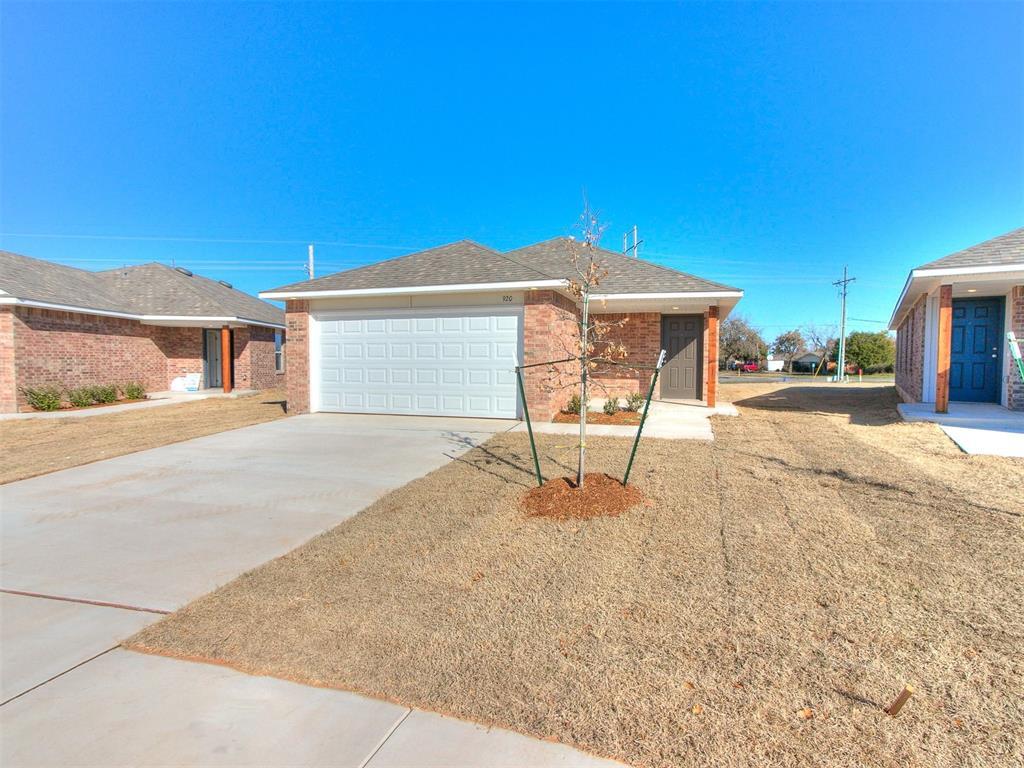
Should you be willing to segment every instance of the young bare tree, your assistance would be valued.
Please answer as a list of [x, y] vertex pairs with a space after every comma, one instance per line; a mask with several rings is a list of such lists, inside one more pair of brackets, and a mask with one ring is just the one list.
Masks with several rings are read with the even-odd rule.
[[[628, 355], [628, 351], [622, 343], [607, 338], [612, 329], [623, 326], [627, 320], [608, 321], [592, 317], [590, 313], [591, 294], [608, 272], [600, 260], [599, 241], [605, 228], [586, 204], [578, 224], [579, 237], [572, 237], [567, 240], [567, 258], [574, 274], [569, 280], [568, 289], [579, 307], [577, 333], [571, 348], [566, 349], [566, 359], [551, 363], [545, 387], [550, 391], [567, 387], [578, 387], [580, 407], [580, 423], [577, 477], [577, 487], [582, 488], [584, 483], [586, 451], [587, 407], [592, 373], [602, 367], [618, 366]], [[569, 362], [571, 377], [569, 383], [565, 383], [564, 371], [556, 367]], [[596, 385], [608, 395], [610, 391], [598, 380]]]
[[824, 326], [817, 326], [813, 324], [809, 324], [803, 327], [803, 334], [809, 350], [821, 358], [815, 372], [815, 376], [825, 366], [828, 358], [837, 342], [836, 336], [837, 332], [836, 327], [832, 325]]

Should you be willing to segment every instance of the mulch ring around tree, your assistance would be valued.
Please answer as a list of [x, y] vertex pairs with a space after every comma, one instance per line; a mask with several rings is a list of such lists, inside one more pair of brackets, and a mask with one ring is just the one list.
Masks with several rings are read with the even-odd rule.
[[[640, 413], [632, 411], [620, 411], [610, 415], [602, 412], [588, 412], [587, 417], [588, 424], [634, 425], [638, 425], [640, 421]], [[552, 419], [556, 423], [564, 423], [579, 424], [579, 414], [564, 412], [560, 412]]]
[[521, 496], [521, 504], [529, 517], [544, 517], [561, 520], [574, 519], [584, 519], [602, 516], [616, 516], [645, 502], [645, 497], [636, 486], [622, 484], [620, 480], [603, 473], [586, 473], [582, 489], [572, 479], [564, 477], [550, 479], [542, 486], [533, 488]]

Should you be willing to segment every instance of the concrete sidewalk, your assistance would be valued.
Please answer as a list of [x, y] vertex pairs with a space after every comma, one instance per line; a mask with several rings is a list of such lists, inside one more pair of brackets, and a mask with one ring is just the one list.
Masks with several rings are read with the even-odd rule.
[[51, 411], [33, 411], [18, 413], [0, 414], [0, 420], [85, 418], [184, 403], [213, 398], [222, 398], [233, 399], [258, 394], [258, 390], [235, 390], [226, 394], [219, 388], [190, 393], [166, 391], [149, 393], [147, 399], [138, 402], [113, 404], [86, 408]]
[[178, 443], [0, 486], [3, 557], [0, 574], [0, 762], [4, 766], [140, 765], [483, 766], [612, 766], [569, 748], [348, 693], [242, 674], [220, 667], [132, 653], [118, 648], [119, 642], [171, 611], [354, 515], [383, 494], [438, 467], [516, 422], [489, 420], [315, 414], [285, 419]]
[[1010, 457], [1024, 457], [1024, 412], [1012, 411], [993, 403], [950, 402], [946, 414], [934, 413], [934, 403], [900, 403], [897, 407], [905, 421], [925, 421], [935, 423], [966, 453]]
[[7, 768], [35, 766], [104, 766], [108, 768], [154, 765], [205, 766], [329, 766], [381, 768], [506, 768], [536, 766], [567, 768], [621, 768], [621, 764], [602, 760], [565, 746], [340, 691], [310, 687], [266, 677], [250, 676], [219, 666], [188, 662], [114, 649], [0, 708], [0, 722], [4, 737], [0, 746], [0, 763]]

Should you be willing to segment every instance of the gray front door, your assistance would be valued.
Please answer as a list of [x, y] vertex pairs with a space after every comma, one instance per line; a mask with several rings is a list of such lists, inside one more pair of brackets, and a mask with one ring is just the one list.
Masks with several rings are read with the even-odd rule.
[[662, 317], [662, 348], [666, 350], [666, 361], [660, 376], [660, 395], [662, 399], [698, 399], [702, 397], [703, 315], [667, 315]]
[[209, 388], [222, 386], [221, 342], [220, 331], [216, 329], [204, 329], [204, 387]]

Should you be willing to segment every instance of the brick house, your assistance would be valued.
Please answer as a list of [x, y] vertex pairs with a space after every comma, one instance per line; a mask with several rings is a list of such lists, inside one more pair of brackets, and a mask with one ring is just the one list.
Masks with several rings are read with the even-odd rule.
[[896, 388], [903, 401], [932, 403], [937, 413], [946, 413], [950, 402], [991, 402], [1015, 410], [1024, 410], [1024, 385], [1008, 352], [1006, 334], [1013, 331], [1019, 339], [1024, 337], [1024, 227], [913, 269], [909, 275], [888, 326], [897, 332]]
[[[324, 411], [517, 418], [523, 414], [514, 371], [516, 360], [528, 365], [575, 355], [580, 309], [567, 288], [572, 269], [566, 237], [503, 253], [467, 240], [260, 293], [261, 298], [286, 301], [288, 340], [288, 399], [290, 412]], [[618, 253], [599, 249], [598, 260], [608, 272], [591, 300], [591, 314], [611, 320], [628, 319], [608, 337], [625, 343], [631, 364], [654, 366], [662, 348], [668, 351], [657, 397], [714, 406], [717, 394], [718, 324], [742, 297], [742, 291]], [[531, 418], [550, 419], [564, 406], [572, 393], [565, 371], [537, 368], [526, 370], [524, 387]], [[652, 371], [608, 366], [593, 373], [611, 397], [646, 391]]]
[[0, 250], [0, 413], [27, 410], [23, 389], [51, 386], [67, 389], [82, 386], [141, 382], [149, 392], [168, 390], [176, 377], [199, 372], [204, 388], [265, 389], [283, 384], [282, 356], [285, 312], [270, 304], [234, 289], [230, 284], [208, 279], [185, 270], [155, 263], [96, 272], [73, 268]]

